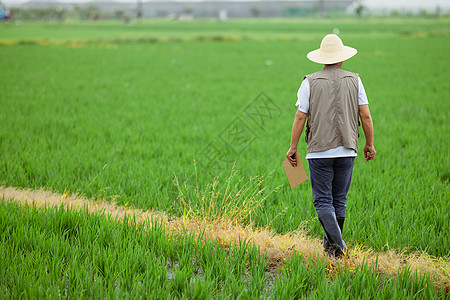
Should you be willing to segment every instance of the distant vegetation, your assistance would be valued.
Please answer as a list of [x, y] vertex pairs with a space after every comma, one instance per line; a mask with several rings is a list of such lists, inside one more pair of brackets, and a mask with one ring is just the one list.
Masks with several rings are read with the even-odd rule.
[[[90, 5], [82, 5], [71, 8], [57, 7], [57, 6], [41, 8], [36, 8], [14, 7], [10, 9], [11, 13], [11, 19], [29, 21], [55, 21], [76, 20], [121, 20], [128, 21], [135, 18], [141, 18], [146, 17], [142, 10], [142, 4], [138, 7], [130, 9], [123, 8], [112, 10], [106, 10], [99, 6], [92, 4]], [[318, 17], [323, 18], [341, 18], [356, 17], [360, 18], [377, 17], [418, 18], [448, 18], [450, 13], [442, 13], [439, 7], [433, 12], [422, 10], [417, 13], [407, 12], [400, 12], [397, 10], [393, 10], [388, 13], [383, 15], [370, 12], [365, 6], [360, 5], [349, 11], [342, 8], [329, 9], [322, 11], [319, 6], [303, 7], [286, 7], [282, 13], [283, 17], [292, 18]], [[257, 6], [252, 6], [250, 17], [256, 18], [261, 17], [261, 9]], [[194, 14], [193, 8], [187, 7], [180, 7], [180, 13], [189, 15]], [[172, 14], [166, 13], [164, 14], [159, 14], [158, 17], [164, 17], [177, 16], [177, 14]]]
[[101, 10], [99, 7], [91, 5], [87, 7], [82, 7], [76, 6], [73, 10], [61, 9], [56, 7], [42, 8], [12, 8], [11, 11], [12, 17], [17, 20], [40, 21], [63, 21], [68, 19], [83, 20], [124, 19], [125, 17], [125, 11], [119, 10], [113, 13], [107, 13]]

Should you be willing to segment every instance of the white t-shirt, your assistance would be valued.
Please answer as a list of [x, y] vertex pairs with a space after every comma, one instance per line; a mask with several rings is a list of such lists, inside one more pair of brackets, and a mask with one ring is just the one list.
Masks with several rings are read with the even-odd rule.
[[[347, 157], [353, 157], [357, 156], [357, 152], [352, 149], [345, 148], [344, 146], [340, 146], [335, 148], [324, 151], [307, 153], [306, 159], [319, 158], [324, 158]], [[298, 99], [296, 103], [297, 109], [307, 114], [309, 110], [310, 86], [309, 81], [305, 78], [302, 82], [298, 91], [297, 96]], [[361, 80], [358, 75], [358, 105], [368, 105], [368, 100]]]

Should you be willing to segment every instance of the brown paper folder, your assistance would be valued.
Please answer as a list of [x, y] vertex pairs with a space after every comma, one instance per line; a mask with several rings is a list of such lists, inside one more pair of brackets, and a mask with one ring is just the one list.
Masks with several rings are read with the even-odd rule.
[[292, 189], [296, 187], [307, 180], [308, 178], [307, 176], [298, 152], [297, 153], [296, 151], [295, 156], [297, 162], [297, 166], [293, 167], [287, 159], [283, 162], [283, 166], [284, 168], [290, 184], [291, 188]]

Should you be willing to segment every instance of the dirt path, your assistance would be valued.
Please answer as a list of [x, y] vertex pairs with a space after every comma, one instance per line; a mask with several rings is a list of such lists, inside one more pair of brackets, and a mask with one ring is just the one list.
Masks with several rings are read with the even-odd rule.
[[105, 201], [94, 201], [71, 195], [61, 195], [42, 190], [20, 189], [0, 186], [0, 201], [12, 200], [21, 204], [33, 204], [39, 207], [50, 207], [63, 205], [74, 210], [80, 210], [85, 207], [92, 212], [101, 212], [113, 218], [123, 219], [125, 215], [129, 216], [134, 215], [137, 222], [145, 222], [149, 225], [151, 219], [161, 221], [165, 226], [168, 233], [178, 233], [187, 231], [197, 235], [203, 232], [203, 239], [216, 240], [226, 246], [231, 246], [240, 239], [250, 240], [266, 254], [270, 261], [270, 266], [275, 267], [281, 263], [295, 251], [300, 252], [306, 261], [310, 258], [321, 260], [328, 264], [330, 272], [336, 268], [338, 264], [342, 266], [346, 265], [350, 270], [364, 262], [374, 265], [377, 260], [377, 270], [391, 276], [396, 276], [398, 270], [408, 267], [420, 274], [428, 273], [432, 278], [437, 289], [445, 285], [447, 292], [450, 288], [450, 263], [448, 259], [432, 257], [424, 253], [405, 255], [392, 250], [387, 252], [377, 253], [372, 250], [354, 245], [349, 245], [352, 255], [345, 261], [331, 259], [324, 255], [322, 248], [321, 240], [311, 238], [300, 230], [281, 235], [267, 228], [253, 228], [227, 223], [220, 220], [210, 223], [200, 219], [191, 219], [170, 217], [164, 213], [153, 211], [145, 211], [138, 209], [121, 207]]

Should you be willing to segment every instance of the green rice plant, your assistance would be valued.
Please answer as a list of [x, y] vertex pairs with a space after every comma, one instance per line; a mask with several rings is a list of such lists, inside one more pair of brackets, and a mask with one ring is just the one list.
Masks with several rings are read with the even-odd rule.
[[[412, 274], [407, 268], [400, 272], [397, 277], [388, 278], [381, 273], [377, 272], [376, 268], [363, 264], [351, 272], [347, 269], [339, 269], [328, 275], [324, 265], [316, 262], [310, 262], [311, 266], [307, 266], [303, 264], [301, 258], [297, 255], [293, 255], [291, 259], [287, 262], [281, 273], [276, 277], [273, 294], [277, 297], [285, 299], [355, 299], [366, 298], [389, 299], [438, 299], [439, 297], [430, 281], [430, 278], [426, 276], [418, 277], [417, 274]], [[446, 293], [441, 289], [441, 293]]]
[[[72, 211], [63, 207], [46, 209], [27, 206], [21, 207], [15, 203], [2, 201], [0, 207], [0, 291], [5, 298], [91, 297], [96, 298], [191, 298], [198, 299], [235, 298], [256, 298], [307, 299], [356, 298], [435, 299], [447, 297], [443, 288], [437, 295], [429, 278], [412, 274], [407, 268], [392, 278], [385, 277], [372, 267], [362, 266], [356, 270], [338, 269], [332, 270], [320, 260], [305, 262], [300, 256], [294, 255], [277, 271], [267, 274], [268, 268], [265, 258], [258, 249], [245, 241], [227, 249], [216, 242], [203, 241], [188, 235], [168, 236], [162, 225], [155, 222], [146, 225], [134, 223], [133, 218], [124, 218], [123, 222], [109, 218], [104, 215], [85, 211]], [[100, 232], [106, 232], [104, 240]], [[77, 233], [68, 235], [69, 230]]]

